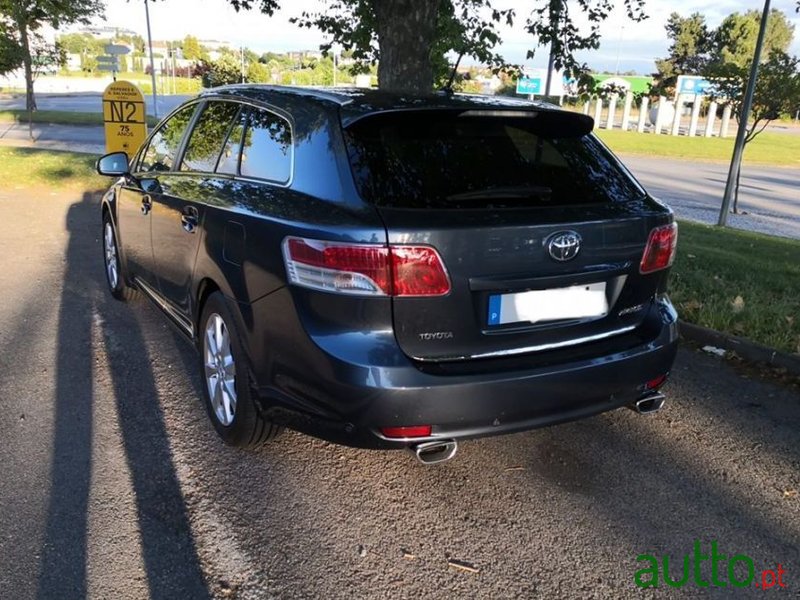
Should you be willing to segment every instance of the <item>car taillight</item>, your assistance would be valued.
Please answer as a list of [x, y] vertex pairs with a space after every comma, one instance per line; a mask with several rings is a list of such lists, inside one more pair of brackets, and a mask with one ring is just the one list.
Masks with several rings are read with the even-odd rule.
[[678, 231], [676, 222], [668, 225], [661, 226], [651, 230], [640, 265], [640, 273], [645, 274], [650, 273], [670, 267], [672, 264], [675, 256], [677, 244], [677, 235]]
[[313, 289], [357, 295], [419, 296], [435, 296], [447, 294], [450, 290], [450, 282], [438, 252], [430, 246], [353, 244], [288, 237], [283, 242], [283, 251], [289, 282]]
[[392, 286], [392, 294], [396, 296], [437, 296], [447, 294], [450, 290], [450, 283], [442, 261], [437, 251], [433, 247], [423, 246], [390, 245], [389, 250], [391, 258]]

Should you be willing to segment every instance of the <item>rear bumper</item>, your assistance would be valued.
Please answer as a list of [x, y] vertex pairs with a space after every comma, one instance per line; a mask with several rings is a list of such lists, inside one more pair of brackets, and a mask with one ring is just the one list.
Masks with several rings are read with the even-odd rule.
[[[463, 439], [516, 432], [582, 418], [630, 404], [645, 394], [643, 383], [670, 371], [677, 351], [677, 314], [665, 295], [652, 305], [648, 338], [618, 350], [606, 344], [600, 355], [545, 366], [521, 368], [518, 358], [514, 370], [451, 374], [432, 373], [421, 369], [400, 351], [391, 332], [378, 332], [331, 335], [298, 334], [292, 311], [275, 310], [274, 302], [292, 301], [273, 297], [271, 314], [282, 314], [279, 324], [283, 334], [293, 338], [264, 361], [254, 360], [255, 365], [269, 364], [269, 372], [254, 372], [265, 409], [271, 417], [295, 429], [341, 444], [369, 448], [396, 448], [427, 440]], [[382, 437], [380, 427], [433, 425], [430, 437], [399, 440]]]

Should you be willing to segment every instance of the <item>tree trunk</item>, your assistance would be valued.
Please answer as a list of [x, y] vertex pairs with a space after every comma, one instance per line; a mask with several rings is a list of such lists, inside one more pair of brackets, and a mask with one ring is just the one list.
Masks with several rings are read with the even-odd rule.
[[33, 86], [33, 69], [31, 52], [27, 24], [24, 18], [20, 18], [16, 19], [20, 37], [20, 42], [23, 54], [23, 62], [25, 74], [26, 88], [26, 108], [30, 113], [36, 110], [36, 105]]
[[438, 11], [440, 0], [372, 0], [376, 19], [376, 29], [379, 45], [378, 88], [420, 94], [431, 93], [433, 86], [433, 68], [431, 62], [431, 49], [435, 36]]

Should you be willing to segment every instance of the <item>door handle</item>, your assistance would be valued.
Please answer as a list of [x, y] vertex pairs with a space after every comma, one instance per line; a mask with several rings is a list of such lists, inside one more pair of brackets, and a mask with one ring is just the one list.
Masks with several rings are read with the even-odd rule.
[[147, 215], [152, 208], [152, 198], [148, 195], [143, 195], [141, 203], [141, 211], [143, 215]]
[[181, 221], [183, 229], [188, 233], [194, 233], [198, 224], [198, 212], [196, 208], [192, 206], [185, 206], [182, 212]]

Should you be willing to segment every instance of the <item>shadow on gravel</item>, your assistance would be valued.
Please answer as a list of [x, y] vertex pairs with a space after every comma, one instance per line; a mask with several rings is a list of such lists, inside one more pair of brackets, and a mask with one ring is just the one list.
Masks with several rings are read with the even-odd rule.
[[92, 313], [83, 273], [87, 259], [87, 249], [94, 246], [85, 243], [80, 213], [95, 206], [90, 195], [85, 194], [82, 202], [69, 207], [66, 224], [70, 237], [58, 320], [55, 406], [50, 498], [42, 552], [38, 591], [38, 598], [71, 597], [86, 597], [87, 537], [87, 516], [91, 479], [92, 455], [92, 404], [93, 392]]
[[100, 242], [99, 196], [86, 193], [81, 201], [70, 208], [67, 219], [69, 239], [58, 329], [58, 363], [54, 445], [49, 510], [43, 545], [38, 590], [39, 598], [79, 598], [87, 596], [87, 515], [91, 486], [92, 455], [93, 365], [97, 358], [92, 351], [92, 328], [100, 327], [115, 397], [103, 409], [116, 409], [135, 498], [141, 547], [150, 599], [198, 598], [209, 598], [196, 550], [183, 497], [174, 467], [151, 364], [134, 311], [112, 299], [106, 290]]
[[[741, 553], [753, 558], [757, 575], [780, 562], [792, 573], [800, 562], [797, 545], [800, 523], [772, 478], [785, 474], [789, 486], [798, 457], [796, 427], [800, 419], [800, 403], [784, 404], [791, 391], [746, 410], [753, 398], [769, 394], [770, 385], [745, 381], [690, 352], [683, 352], [668, 392], [673, 400], [665, 411], [649, 419], [624, 409], [586, 420], [521, 434], [466, 442], [454, 461], [435, 468], [423, 468], [402, 452], [373, 452], [340, 447], [290, 433], [259, 451], [243, 452], [224, 447], [207, 428], [188, 430], [204, 495], [210, 497], [224, 524], [224, 536], [245, 546], [251, 564], [239, 580], [249, 593], [291, 598], [390, 596], [400, 590], [405, 597], [428, 597], [443, 589], [449, 597], [640, 597], [641, 591], [632, 583], [639, 553], [680, 557], [691, 552], [696, 539], [708, 550], [713, 540], [727, 557]], [[724, 598], [731, 597], [731, 588], [698, 589], [690, 583], [686, 592]], [[479, 567], [480, 575], [467, 575], [447, 566], [449, 557]], [[196, 367], [188, 361], [183, 365], [196, 392], [199, 385]], [[754, 587], [735, 590], [738, 598], [763, 593]], [[246, 580], [255, 571], [270, 575], [255, 584]], [[784, 459], [778, 464], [770, 452], [783, 447]], [[659, 592], [670, 598], [677, 594], [662, 582]], [[705, 581], [710, 579], [710, 560], [700, 570]], [[680, 578], [679, 565], [670, 574]]]

